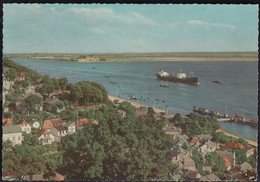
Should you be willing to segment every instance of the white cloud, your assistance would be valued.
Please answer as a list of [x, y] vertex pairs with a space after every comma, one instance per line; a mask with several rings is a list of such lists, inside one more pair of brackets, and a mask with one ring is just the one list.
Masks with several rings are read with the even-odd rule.
[[149, 18], [144, 16], [141, 14], [137, 12], [133, 12], [134, 16], [136, 17], [139, 22], [145, 25], [157, 25], [158, 23]]
[[234, 25], [225, 24], [219, 23], [210, 23], [205, 21], [197, 20], [190, 20], [186, 22], [191, 25], [196, 25], [206, 27], [213, 27], [226, 28], [232, 30], [234, 30], [238, 28]]

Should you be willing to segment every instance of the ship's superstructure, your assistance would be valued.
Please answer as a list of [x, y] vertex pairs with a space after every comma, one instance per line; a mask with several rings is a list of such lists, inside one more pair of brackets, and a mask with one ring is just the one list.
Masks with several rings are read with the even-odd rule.
[[198, 77], [194, 77], [194, 73], [191, 72], [189, 77], [187, 77], [186, 73], [184, 73], [180, 72], [175, 75], [174, 72], [172, 75], [168, 75], [170, 74], [162, 70], [161, 70], [155, 75], [159, 78], [158, 79], [166, 81], [181, 83], [192, 84], [197, 85], [199, 84], [198, 79]]

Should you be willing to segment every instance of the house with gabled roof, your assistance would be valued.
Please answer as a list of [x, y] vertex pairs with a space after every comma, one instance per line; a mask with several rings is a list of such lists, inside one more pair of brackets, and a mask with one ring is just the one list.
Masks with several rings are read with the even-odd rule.
[[43, 129], [50, 129], [54, 127], [60, 127], [61, 124], [65, 122], [60, 118], [58, 118], [56, 119], [44, 120], [43, 127]]
[[244, 149], [245, 147], [245, 146], [236, 141], [232, 141], [227, 144], [223, 145], [222, 145], [219, 147], [226, 149]]
[[55, 113], [59, 113], [63, 111], [64, 109], [65, 111], [65, 107], [64, 105], [62, 100], [61, 102], [61, 100], [57, 98], [50, 100], [48, 100], [50, 98], [47, 98], [47, 102], [46, 100], [44, 103], [44, 107], [46, 111], [46, 108], [50, 108], [50, 112]]
[[3, 142], [7, 141], [7, 140], [11, 141], [13, 146], [16, 145], [21, 145], [23, 140], [22, 134], [22, 130], [21, 126], [17, 125], [13, 125], [9, 126], [4, 126], [2, 127], [3, 131]]
[[31, 126], [26, 120], [22, 119], [17, 125], [20, 125], [22, 129], [22, 132], [26, 132], [27, 134], [31, 132]]
[[217, 155], [223, 157], [224, 161], [225, 159], [225, 164], [226, 168], [229, 168], [230, 165], [229, 164], [230, 162], [231, 166], [235, 166], [235, 153], [233, 153], [226, 151], [222, 151], [218, 150], [216, 151], [215, 151]]
[[215, 143], [210, 140], [209, 140], [206, 142], [197, 149], [201, 152], [202, 152], [203, 155], [207, 154], [205, 153], [214, 152], [216, 149], [216, 143]]
[[54, 138], [53, 134], [52, 134], [48, 131], [44, 129], [43, 129], [39, 131], [35, 134], [38, 138], [40, 142], [40, 144], [44, 145], [46, 144], [50, 144], [54, 142], [55, 141]]

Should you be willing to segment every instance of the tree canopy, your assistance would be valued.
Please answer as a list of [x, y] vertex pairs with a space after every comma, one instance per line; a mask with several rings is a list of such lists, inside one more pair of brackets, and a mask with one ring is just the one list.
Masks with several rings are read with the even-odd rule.
[[[62, 169], [67, 179], [87, 180], [100, 180], [104, 179], [115, 180], [145, 180], [158, 179], [165, 180], [169, 179], [169, 174], [173, 167], [171, 163], [170, 150], [173, 144], [172, 139], [164, 132], [163, 127], [164, 123], [156, 122], [149, 118], [137, 118], [133, 115], [130, 114], [130, 117], [121, 118], [117, 116], [116, 111], [112, 106], [108, 106], [95, 110], [89, 111], [89, 117], [98, 121], [99, 125], [90, 124], [84, 125], [84, 128], [71, 135], [65, 137], [62, 142], [64, 150], [64, 169]], [[130, 108], [126, 107], [127, 112], [131, 112]], [[125, 106], [129, 104], [125, 103], [122, 105]]]

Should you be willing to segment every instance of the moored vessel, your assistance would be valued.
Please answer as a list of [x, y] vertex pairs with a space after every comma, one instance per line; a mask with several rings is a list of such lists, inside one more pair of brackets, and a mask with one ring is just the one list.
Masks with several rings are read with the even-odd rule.
[[186, 74], [181, 72], [176, 74], [175, 76], [174, 73], [172, 75], [168, 75], [170, 74], [162, 70], [160, 70], [156, 75], [158, 79], [165, 81], [175, 82], [180, 83], [190, 84], [197, 85], [199, 84], [198, 79], [198, 77], [194, 77], [194, 73], [192, 71], [189, 76], [188, 78]]

